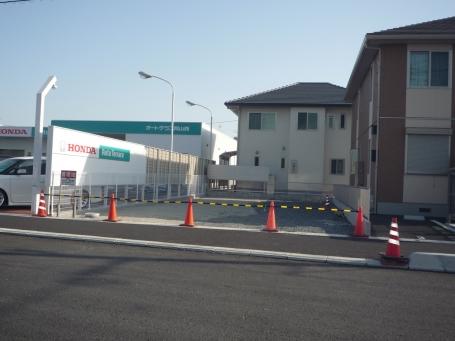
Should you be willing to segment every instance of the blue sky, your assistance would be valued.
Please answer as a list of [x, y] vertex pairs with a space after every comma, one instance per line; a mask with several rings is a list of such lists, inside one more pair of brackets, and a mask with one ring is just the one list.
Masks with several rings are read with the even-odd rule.
[[170, 119], [170, 88], [164, 83], [155, 79], [141, 80], [136, 73], [140, 70], [165, 78], [175, 85], [175, 121], [210, 121], [207, 111], [185, 105], [185, 99], [197, 102], [212, 109], [214, 117], [215, 127], [232, 136], [236, 135], [236, 116], [223, 106], [225, 101], [300, 81], [320, 81], [345, 86], [347, 82], [365, 33], [451, 16], [455, 15], [455, 1], [273, 1], [232, 0], [228, 1], [64, 0], [34, 0], [29, 2], [0, 5], [0, 125], [34, 125], [36, 93], [48, 76], [54, 74], [58, 79], [58, 89], [49, 94], [46, 101], [46, 125], [53, 119], [134, 120], [162, 121]]

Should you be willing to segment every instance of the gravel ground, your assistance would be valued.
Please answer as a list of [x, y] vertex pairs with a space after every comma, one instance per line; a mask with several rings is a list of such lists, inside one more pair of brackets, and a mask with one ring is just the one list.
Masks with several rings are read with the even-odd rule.
[[[350, 234], [352, 231], [352, 226], [346, 221], [344, 217], [332, 212], [328, 212], [308, 211], [304, 209], [282, 208], [276, 208], [276, 222], [280, 230], [294, 232], [309, 232], [337, 234]], [[196, 225], [252, 229], [262, 229], [267, 220], [267, 209], [260, 208], [233, 207], [202, 205], [195, 203], [193, 205], [194, 218]], [[183, 223], [187, 206], [186, 204], [146, 204], [138, 203], [118, 206], [117, 211], [119, 217], [122, 221], [142, 223], [177, 225]], [[90, 212], [100, 212], [102, 220], [107, 214], [107, 209], [93, 210]], [[214, 201], [209, 199], [204, 199], [205, 202]], [[219, 198], [215, 202], [222, 202]], [[316, 205], [312, 207], [317, 207], [320, 205]]]

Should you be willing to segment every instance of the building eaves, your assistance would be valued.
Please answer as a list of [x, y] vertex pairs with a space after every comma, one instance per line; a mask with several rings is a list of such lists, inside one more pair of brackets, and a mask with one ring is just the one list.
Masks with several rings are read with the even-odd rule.
[[350, 106], [350, 104], [344, 100], [345, 88], [327, 82], [319, 83], [300, 82], [271, 90], [266, 91], [225, 102], [226, 107], [231, 107], [240, 105], [244, 106], [259, 105], [293, 106], [297, 105], [316, 106]]
[[370, 36], [388, 35], [417, 34], [433, 34], [431, 35], [440, 34], [455, 34], [455, 16], [446, 18], [440, 19], [413, 24], [400, 27], [373, 32], [368, 34]]
[[444, 42], [455, 43], [455, 17], [441, 19], [410, 25], [366, 34], [355, 63], [349, 80], [347, 85], [345, 101], [353, 101], [356, 93], [369, 69], [370, 65], [376, 56], [380, 46], [387, 44], [396, 44], [417, 43]]

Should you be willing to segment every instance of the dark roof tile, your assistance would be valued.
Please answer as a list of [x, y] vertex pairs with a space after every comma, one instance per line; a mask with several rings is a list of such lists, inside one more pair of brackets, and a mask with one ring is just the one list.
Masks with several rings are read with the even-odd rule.
[[367, 35], [386, 35], [409, 34], [455, 34], [455, 16], [421, 23], [414, 24], [406, 26], [384, 30], [376, 32], [370, 33]]
[[344, 100], [345, 92], [345, 88], [328, 83], [307, 83], [301, 82], [279, 88], [252, 95], [225, 102], [225, 105], [263, 105], [270, 105], [274, 104], [281, 105], [351, 105]]

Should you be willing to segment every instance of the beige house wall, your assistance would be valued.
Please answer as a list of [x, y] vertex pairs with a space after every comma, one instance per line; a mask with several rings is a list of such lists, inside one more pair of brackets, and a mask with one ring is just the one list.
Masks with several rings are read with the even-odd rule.
[[[406, 128], [424, 128], [428, 134], [433, 129], [448, 129], [452, 128], [452, 58], [452, 45], [426, 45], [408, 44], [406, 104], [406, 117], [405, 124]], [[411, 88], [409, 84], [409, 66], [410, 62], [409, 57], [411, 51], [449, 51], [449, 83], [448, 87]], [[447, 204], [448, 176], [441, 176], [404, 174], [403, 191], [403, 203], [412, 203]]]
[[448, 176], [413, 175], [404, 175], [404, 184], [403, 201], [407, 203], [420, 203], [443, 204], [447, 204], [448, 194]]
[[451, 118], [452, 114], [451, 110], [452, 100], [452, 92], [451, 88], [418, 88], [408, 88], [406, 94], [406, 127], [441, 128], [451, 128]]

